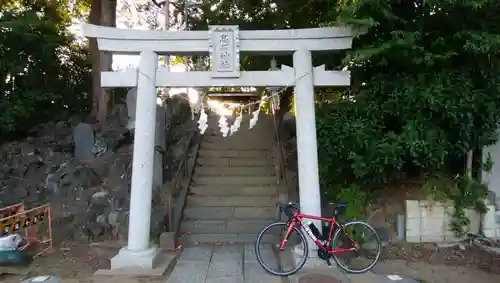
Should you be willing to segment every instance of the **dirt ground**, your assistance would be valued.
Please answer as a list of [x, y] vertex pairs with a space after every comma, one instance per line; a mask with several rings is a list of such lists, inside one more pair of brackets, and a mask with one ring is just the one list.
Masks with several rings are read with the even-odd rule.
[[[109, 268], [109, 258], [117, 253], [115, 248], [94, 248], [87, 246], [77, 246], [66, 244], [62, 244], [54, 247], [53, 251], [49, 254], [43, 255], [36, 258], [31, 265], [25, 268], [9, 268], [3, 270], [11, 271], [15, 271], [26, 275], [14, 275], [8, 274], [0, 275], [0, 282], [10, 283], [19, 282], [23, 280], [22, 279], [40, 275], [53, 275], [62, 278], [64, 282], [93, 282], [90, 280], [95, 270], [103, 268]], [[3, 269], [0, 266], [0, 271]]]
[[489, 251], [470, 245], [459, 245], [443, 248], [439, 248], [434, 244], [401, 244], [385, 247], [380, 261], [376, 266], [373, 271], [377, 273], [386, 274], [394, 274], [408, 277], [419, 280], [423, 283], [485, 283], [500, 282], [500, 254]]
[[455, 266], [432, 264], [421, 262], [410, 262], [402, 260], [384, 260], [377, 264], [373, 271], [376, 273], [385, 274], [393, 274], [412, 278], [418, 280], [422, 283], [489, 283], [500, 282], [500, 274], [491, 274], [473, 267]]
[[[441, 249], [436, 249], [435, 245], [426, 244], [422, 245], [408, 245], [390, 246], [385, 248], [381, 260], [372, 271], [382, 274], [395, 274], [409, 277], [419, 280], [423, 283], [487, 283], [500, 282], [500, 268], [494, 268], [494, 264], [500, 266], [500, 258], [498, 254], [493, 255], [476, 249], [468, 248], [464, 250], [457, 247]], [[136, 283], [157, 283], [165, 281], [165, 279], [145, 279], [126, 281], [122, 279], [108, 280], [92, 280], [91, 278], [96, 269], [109, 268], [109, 259], [116, 254], [119, 248], [106, 246], [90, 247], [86, 245], [73, 245], [65, 243], [61, 243], [56, 246], [51, 254], [39, 257], [26, 269], [25, 276], [7, 275], [0, 275], [0, 282], [7, 283], [18, 283], [25, 278], [41, 275], [53, 275], [63, 278], [62, 283], [84, 283], [99, 282]]]
[[496, 248], [497, 253], [490, 250], [477, 247], [474, 245], [468, 245], [464, 244], [438, 248], [435, 244], [401, 244], [388, 246], [384, 248], [381, 258], [383, 260], [402, 260], [410, 263], [414, 263], [418, 262], [432, 265], [455, 266], [485, 271], [487, 273], [500, 274], [500, 248]]
[[[25, 279], [37, 276], [44, 276], [49, 275], [56, 276], [62, 279], [61, 283], [158, 283], [165, 282], [167, 278], [141, 278], [135, 279], [103, 277], [96, 278], [92, 278], [94, 273], [99, 269], [110, 269], [110, 258], [116, 255], [119, 249], [125, 243], [113, 242], [102, 242], [95, 245], [77, 245], [62, 242], [54, 246], [52, 252], [35, 258], [31, 264], [25, 268], [4, 268], [0, 267], [0, 282], [5, 283], [18, 283]], [[6, 274], [1, 274], [3, 270], [9, 271], [14, 270], [24, 275]]]

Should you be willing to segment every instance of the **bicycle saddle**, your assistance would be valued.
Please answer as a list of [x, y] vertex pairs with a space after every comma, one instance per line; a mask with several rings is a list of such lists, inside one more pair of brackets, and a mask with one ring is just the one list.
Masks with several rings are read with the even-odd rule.
[[293, 208], [291, 207], [295, 208], [299, 208], [299, 204], [298, 203], [290, 202], [286, 204], [281, 202], [278, 199], [276, 202], [277, 205], [280, 209]]
[[336, 206], [335, 207], [333, 210], [333, 214], [334, 216], [341, 215], [343, 214], [349, 205], [349, 203], [345, 202], [340, 202], [342, 203], [331, 204]]
[[281, 203], [278, 199], [277, 204], [277, 205], [280, 210], [280, 211], [284, 212], [286, 216], [291, 217], [293, 217], [294, 213], [300, 210], [299, 204], [291, 202], [287, 204], [285, 204]]
[[348, 205], [349, 207], [349, 203], [345, 202], [341, 202], [343, 203], [339, 203], [335, 204], [336, 208], [347, 208]]

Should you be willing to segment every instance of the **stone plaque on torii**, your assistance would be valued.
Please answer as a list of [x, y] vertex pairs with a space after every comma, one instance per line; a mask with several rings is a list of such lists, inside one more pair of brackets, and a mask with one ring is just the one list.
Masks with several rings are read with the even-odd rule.
[[239, 38], [239, 30], [238, 26], [209, 26], [209, 51], [212, 70], [212, 78], [239, 78], [240, 76]]

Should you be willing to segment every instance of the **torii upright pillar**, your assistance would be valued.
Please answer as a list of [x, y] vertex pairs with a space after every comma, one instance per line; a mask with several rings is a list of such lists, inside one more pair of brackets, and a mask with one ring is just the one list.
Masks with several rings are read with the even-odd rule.
[[115, 269], [127, 267], [139, 267], [148, 269], [152, 269], [159, 251], [156, 247], [150, 245], [150, 233], [154, 168], [157, 99], [155, 82], [156, 72], [158, 64], [158, 57], [156, 53], [152, 51], [143, 51], [140, 55], [140, 61], [138, 70], [136, 115], [134, 144], [132, 176], [128, 238], [127, 246], [123, 247], [116, 256], [111, 259], [111, 269]]
[[[312, 215], [321, 216], [321, 199], [320, 194], [318, 160], [315, 112], [313, 68], [311, 51], [303, 49], [293, 53], [293, 64], [295, 71], [295, 82], [294, 103], [296, 115], [297, 156], [298, 162], [299, 196], [300, 201], [301, 213]], [[314, 221], [317, 228], [321, 227], [320, 221]], [[309, 242], [309, 248], [312, 249], [315, 247], [314, 243]]]

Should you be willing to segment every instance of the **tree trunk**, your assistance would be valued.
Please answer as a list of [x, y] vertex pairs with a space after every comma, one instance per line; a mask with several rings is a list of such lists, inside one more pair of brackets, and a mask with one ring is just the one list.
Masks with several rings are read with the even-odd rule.
[[466, 158], [466, 174], [471, 178], [472, 178], [473, 162], [473, 150], [469, 150], [467, 153]]
[[[100, 74], [100, 56], [97, 44], [97, 40], [94, 38], [89, 38], [89, 50], [91, 59], [92, 67], [92, 103], [91, 116], [96, 117], [98, 112], [99, 106], [99, 98], [102, 92]], [[102, 7], [101, 0], [92, 0], [91, 5], [89, 16], [89, 24], [100, 25], [101, 21]]]
[[[116, 26], [116, 0], [101, 0], [101, 25], [105, 26], [114, 27]], [[98, 99], [97, 119], [101, 126], [105, 127], [105, 123], [109, 107], [110, 96], [111, 92], [101, 88]], [[112, 71], [112, 53], [108, 52], [100, 52], [99, 58], [100, 62], [100, 71]]]

